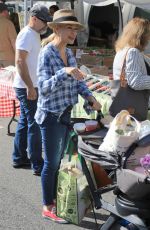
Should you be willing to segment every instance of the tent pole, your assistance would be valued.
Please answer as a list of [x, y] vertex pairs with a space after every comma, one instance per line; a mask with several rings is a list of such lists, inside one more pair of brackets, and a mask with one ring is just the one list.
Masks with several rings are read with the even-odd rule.
[[33, 0], [30, 0], [30, 10], [32, 8], [33, 4]]
[[27, 24], [27, 15], [28, 5], [27, 0], [24, 0], [24, 26], [28, 25]]
[[70, 0], [71, 5], [71, 9], [74, 9], [74, 0]]
[[119, 17], [121, 21], [121, 29], [120, 27], [122, 33], [123, 27], [123, 18], [121, 5], [120, 0], [117, 0], [119, 9]]

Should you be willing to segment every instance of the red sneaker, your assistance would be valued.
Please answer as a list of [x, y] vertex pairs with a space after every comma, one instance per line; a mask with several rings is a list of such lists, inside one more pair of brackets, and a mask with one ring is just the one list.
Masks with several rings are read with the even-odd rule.
[[54, 204], [51, 209], [52, 210], [46, 210], [48, 211], [43, 210], [42, 212], [42, 216], [47, 219], [49, 219], [56, 222], [61, 224], [65, 224], [69, 222], [61, 218], [56, 215], [56, 207]]

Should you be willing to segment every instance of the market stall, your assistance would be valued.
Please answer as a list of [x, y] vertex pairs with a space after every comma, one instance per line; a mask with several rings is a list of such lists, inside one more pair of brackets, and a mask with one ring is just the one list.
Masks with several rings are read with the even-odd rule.
[[12, 85], [15, 73], [15, 67], [9, 66], [11, 67], [1, 68], [0, 71], [0, 117], [11, 117], [7, 127], [8, 133], [9, 136], [11, 134], [10, 129], [11, 123], [14, 121], [16, 121], [15, 116], [19, 116], [20, 112], [19, 107], [19, 102], [16, 97], [15, 92]]
[[[15, 92], [12, 85], [15, 74], [15, 67], [8, 67], [4, 68], [1, 68], [0, 71], [0, 117], [11, 117], [7, 127], [9, 136], [11, 134], [10, 129], [10, 127], [13, 121], [16, 121], [15, 116], [19, 116], [20, 112], [19, 107], [19, 102], [16, 98]], [[102, 105], [102, 110], [103, 114], [107, 114], [111, 101], [109, 84], [110, 78], [107, 74], [95, 74], [89, 73], [91, 74], [87, 74], [85, 81], [87, 85], [97, 99]], [[83, 108], [84, 101], [82, 97], [79, 96], [79, 104], [75, 105], [72, 111], [72, 117], [82, 117], [93, 118], [97, 117], [95, 112], [91, 113], [93, 114], [87, 115]], [[87, 70], [88, 68], [84, 66], [81, 67]]]

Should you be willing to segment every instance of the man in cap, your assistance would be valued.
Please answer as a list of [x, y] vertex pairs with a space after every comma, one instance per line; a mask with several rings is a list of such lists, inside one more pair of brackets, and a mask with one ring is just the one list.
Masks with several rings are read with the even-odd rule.
[[52, 18], [54, 14], [54, 13], [59, 10], [59, 7], [56, 5], [51, 5], [49, 8], [49, 13]]
[[[41, 136], [39, 128], [34, 118], [37, 106], [37, 99], [38, 95], [37, 88], [37, 74], [36, 76], [38, 54], [40, 50], [40, 33], [47, 29], [47, 22], [51, 20], [48, 10], [44, 5], [39, 4], [35, 4], [30, 11], [30, 16], [28, 25], [23, 28], [19, 33], [17, 37], [16, 44], [16, 68], [17, 72], [14, 81], [13, 85], [15, 89], [16, 95], [20, 102], [20, 109], [21, 113], [16, 132], [14, 142], [14, 150], [12, 155], [13, 165], [14, 168], [18, 168], [28, 166], [31, 164], [33, 171], [33, 175], [40, 175], [43, 166], [42, 151]], [[28, 154], [26, 153], [28, 149]]]
[[9, 19], [9, 13], [7, 7], [8, 6], [3, 3], [0, 3], [0, 66], [6, 67], [7, 66], [11, 65], [15, 65], [15, 43], [17, 35], [16, 32], [15, 28], [13, 24]]
[[[51, 21], [52, 21], [54, 13], [59, 10], [59, 7], [57, 5], [53, 5], [49, 7], [49, 13], [51, 17]], [[46, 33], [44, 33], [41, 35], [41, 39], [47, 38], [49, 36], [53, 33], [53, 30], [48, 27]]]

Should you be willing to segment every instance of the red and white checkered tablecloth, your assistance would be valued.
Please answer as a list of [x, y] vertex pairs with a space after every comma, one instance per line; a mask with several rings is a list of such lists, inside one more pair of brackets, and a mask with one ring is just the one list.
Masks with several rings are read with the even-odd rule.
[[[15, 92], [12, 86], [12, 83], [10, 82], [0, 82], [0, 117], [11, 117], [13, 116], [14, 108], [14, 99], [15, 101], [15, 106], [19, 106], [19, 102], [16, 98]], [[16, 114], [14, 115], [18, 116], [20, 114], [20, 110], [18, 107], [16, 110]]]

